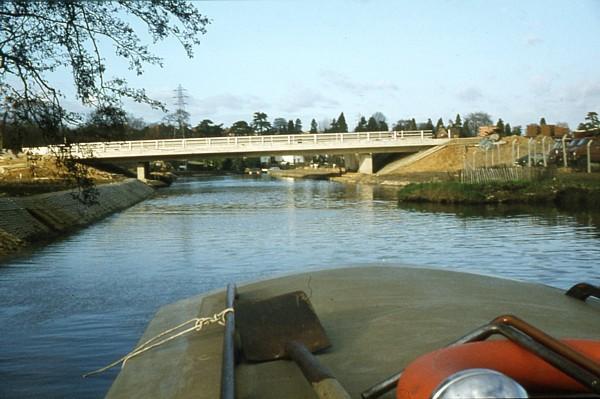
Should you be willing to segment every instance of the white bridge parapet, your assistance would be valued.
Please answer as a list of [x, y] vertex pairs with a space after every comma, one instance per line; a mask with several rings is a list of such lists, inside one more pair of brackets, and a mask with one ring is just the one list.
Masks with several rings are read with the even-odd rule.
[[[421, 131], [397, 131], [311, 134], [307, 133], [287, 135], [241, 136], [155, 140], [96, 142], [75, 144], [70, 148], [73, 156], [82, 159], [142, 159], [179, 158], [214, 155], [249, 155], [288, 154], [342, 152], [388, 152], [404, 148], [421, 148], [445, 144], [450, 139], [433, 139], [431, 131], [419, 130]], [[34, 154], [44, 155], [61, 151], [65, 146], [23, 148]]]

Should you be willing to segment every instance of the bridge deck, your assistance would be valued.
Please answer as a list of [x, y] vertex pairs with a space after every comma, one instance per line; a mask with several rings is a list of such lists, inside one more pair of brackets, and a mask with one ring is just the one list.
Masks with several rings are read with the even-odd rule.
[[[370, 132], [280, 135], [218, 137], [179, 139], [81, 143], [72, 147], [74, 156], [83, 159], [148, 159], [183, 158], [226, 155], [250, 155], [254, 156], [284, 154], [299, 154], [377, 152], [414, 152], [427, 148], [447, 143], [450, 139], [433, 139], [431, 131], [393, 131], [389, 132]], [[61, 150], [61, 146], [26, 148], [33, 153], [43, 155]]]

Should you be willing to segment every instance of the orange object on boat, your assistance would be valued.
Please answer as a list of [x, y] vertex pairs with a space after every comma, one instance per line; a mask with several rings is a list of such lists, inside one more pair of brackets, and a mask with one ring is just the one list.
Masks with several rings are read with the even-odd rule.
[[[434, 391], [445, 380], [450, 376], [462, 370], [477, 368], [493, 369], [510, 377], [519, 383], [529, 392], [590, 392], [587, 388], [531, 352], [508, 340], [497, 340], [468, 343], [451, 347], [444, 348], [424, 355], [418, 358], [406, 367], [398, 383], [396, 399], [430, 399]], [[590, 340], [574, 340], [561, 340], [561, 341], [592, 360], [600, 363], [600, 341]]]

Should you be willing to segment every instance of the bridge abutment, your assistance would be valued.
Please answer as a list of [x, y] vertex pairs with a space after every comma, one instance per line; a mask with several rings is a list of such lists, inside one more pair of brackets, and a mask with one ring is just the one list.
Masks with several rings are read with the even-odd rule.
[[137, 165], [137, 179], [143, 181], [147, 179], [149, 175], [149, 162], [138, 162]]
[[373, 174], [374, 172], [373, 161], [373, 155], [372, 153], [369, 153], [365, 154], [358, 154], [358, 161], [359, 165], [358, 170], [359, 173], [368, 174]]

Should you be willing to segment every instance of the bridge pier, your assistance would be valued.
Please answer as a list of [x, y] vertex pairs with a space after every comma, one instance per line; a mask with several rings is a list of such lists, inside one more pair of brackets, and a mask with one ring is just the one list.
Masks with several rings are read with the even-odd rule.
[[373, 162], [373, 155], [372, 153], [369, 153], [365, 154], [358, 154], [358, 161], [359, 165], [358, 170], [359, 173], [368, 174], [372, 174], [374, 173]]
[[137, 165], [137, 179], [142, 181], [146, 180], [149, 175], [149, 162], [138, 162]]
[[345, 154], [343, 155], [344, 161], [345, 170], [354, 172], [358, 171], [359, 167], [358, 158], [356, 154], [350, 153], [349, 154]]

